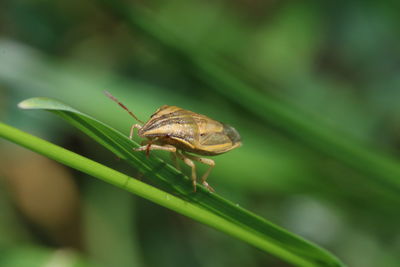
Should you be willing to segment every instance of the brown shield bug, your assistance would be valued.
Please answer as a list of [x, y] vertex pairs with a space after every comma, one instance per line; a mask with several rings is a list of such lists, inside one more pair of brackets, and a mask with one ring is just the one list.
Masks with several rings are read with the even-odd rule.
[[218, 155], [229, 151], [237, 147], [241, 146], [241, 139], [239, 134], [233, 127], [197, 113], [174, 106], [165, 105], [160, 107], [150, 118], [147, 122], [143, 124], [126, 106], [105, 90], [105, 94], [123, 108], [134, 118], [143, 125], [137, 124], [133, 124], [131, 127], [129, 138], [132, 139], [134, 129], [138, 129], [138, 136], [147, 139], [139, 148], [133, 149], [136, 151], [146, 151], [148, 156], [150, 150], [164, 150], [170, 152], [178, 169], [177, 158], [181, 159], [184, 163], [191, 167], [192, 173], [191, 175], [194, 191], [196, 191], [196, 167], [193, 161], [197, 161], [210, 166], [201, 179], [201, 183], [211, 191], [215, 191], [206, 181], [206, 180], [215, 164], [213, 160], [193, 155], [193, 154], [209, 156]]

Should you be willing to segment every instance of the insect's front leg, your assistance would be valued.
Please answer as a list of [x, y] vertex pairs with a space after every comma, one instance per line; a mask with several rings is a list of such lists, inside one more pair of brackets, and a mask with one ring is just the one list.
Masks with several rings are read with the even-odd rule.
[[132, 140], [133, 136], [133, 133], [134, 129], [138, 129], [138, 130], [142, 128], [143, 127], [139, 124], [135, 124], [131, 126], [129, 138]]
[[162, 145], [147, 144], [134, 149], [132, 150], [139, 151], [156, 150], [161, 150], [168, 151], [174, 153], [176, 152], [176, 147], [175, 147], [171, 145], [166, 145], [160, 146]]
[[209, 190], [212, 192], [216, 192], [215, 191], [206, 181], [212, 169], [214, 168], [215, 164], [214, 160], [209, 159], [207, 158], [203, 158], [191, 155], [184, 153], [185, 156], [191, 159], [202, 163], [210, 166], [203, 176], [202, 175], [201, 181], [202, 185], [203, 185]]

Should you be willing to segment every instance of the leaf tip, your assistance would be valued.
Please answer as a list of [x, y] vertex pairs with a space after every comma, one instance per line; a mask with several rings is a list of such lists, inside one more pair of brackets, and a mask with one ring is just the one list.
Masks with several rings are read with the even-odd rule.
[[24, 100], [17, 104], [17, 106], [21, 109], [29, 109], [31, 107], [29, 99], [25, 100]]

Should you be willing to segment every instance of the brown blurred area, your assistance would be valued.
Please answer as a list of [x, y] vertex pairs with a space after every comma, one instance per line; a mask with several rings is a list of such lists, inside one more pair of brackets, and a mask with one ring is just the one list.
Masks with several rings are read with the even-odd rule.
[[[78, 249], [82, 249], [81, 231], [80, 198], [78, 188], [73, 177], [67, 168], [52, 160], [22, 148], [16, 147], [11, 150], [2, 149], [0, 153], [0, 176], [9, 193], [12, 200], [20, 216], [33, 226], [29, 229], [43, 238], [47, 243], [57, 247], [66, 247]], [[3, 153], [7, 150], [7, 154]]]

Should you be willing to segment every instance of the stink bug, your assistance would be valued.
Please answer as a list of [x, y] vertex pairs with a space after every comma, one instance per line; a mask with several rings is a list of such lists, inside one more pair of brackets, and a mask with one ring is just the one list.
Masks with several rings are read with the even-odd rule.
[[239, 133], [232, 127], [200, 114], [174, 106], [163, 105], [154, 113], [145, 124], [141, 121], [122, 103], [109, 93], [105, 91], [105, 94], [128, 112], [131, 116], [144, 125], [134, 124], [131, 126], [129, 138], [132, 139], [134, 129], [138, 129], [138, 136], [146, 139], [139, 148], [133, 149], [136, 151], [145, 151], [149, 155], [150, 150], [164, 150], [170, 152], [178, 169], [177, 157], [190, 167], [192, 171], [192, 183], [195, 192], [196, 190], [196, 168], [193, 160], [209, 165], [208, 169], [202, 177], [200, 182], [211, 191], [215, 190], [205, 182], [215, 164], [213, 160], [206, 158], [196, 156], [191, 154], [211, 156], [218, 155], [229, 151], [237, 147], [241, 146], [241, 139]]

